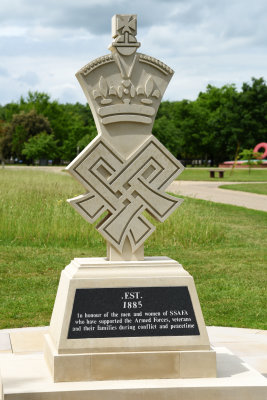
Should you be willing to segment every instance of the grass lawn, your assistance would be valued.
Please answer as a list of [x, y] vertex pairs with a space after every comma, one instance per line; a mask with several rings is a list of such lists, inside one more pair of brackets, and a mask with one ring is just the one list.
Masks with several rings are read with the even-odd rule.
[[[66, 174], [55, 174], [36, 171], [0, 170], [0, 263], [0, 328], [48, 325], [52, 311], [61, 270], [75, 257], [105, 256], [105, 242], [94, 228], [80, 217], [65, 200], [83, 193], [83, 188]], [[184, 202], [164, 224], [157, 224], [157, 230], [146, 243], [145, 255], [168, 256], [177, 260], [194, 276], [205, 320], [207, 325], [230, 326], [267, 329], [266, 286], [267, 228], [267, 213], [243, 208], [186, 198]]]
[[259, 194], [267, 195], [267, 183], [250, 183], [244, 184], [246, 183], [242, 184], [235, 184], [225, 185], [221, 185], [220, 188], [247, 192]]
[[267, 169], [257, 169], [251, 168], [250, 173], [248, 169], [235, 169], [231, 175], [231, 169], [225, 169], [224, 178], [219, 178], [217, 173], [215, 178], [210, 178], [209, 172], [210, 168], [187, 168], [179, 175], [178, 180], [207, 181], [218, 181], [222, 182], [224, 181], [229, 182], [233, 181], [234, 182], [267, 182]]

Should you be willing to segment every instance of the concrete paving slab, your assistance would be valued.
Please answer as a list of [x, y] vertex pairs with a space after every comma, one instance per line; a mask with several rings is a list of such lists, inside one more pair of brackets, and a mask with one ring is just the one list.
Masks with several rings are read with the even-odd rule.
[[260, 341], [263, 343], [267, 343], [267, 331], [263, 330], [245, 328], [223, 327], [211, 326], [207, 328], [210, 339], [216, 343], [221, 342], [226, 343], [231, 342], [254, 342], [259, 343]]
[[245, 192], [231, 190], [221, 189], [218, 187], [223, 184], [237, 184], [243, 182], [226, 182], [194, 181], [183, 181], [178, 180], [173, 182], [167, 189], [167, 191], [189, 197], [211, 201], [219, 203], [229, 204], [239, 206], [256, 210], [267, 211], [267, 196], [265, 195], [256, 194]]
[[207, 327], [209, 337], [210, 341], [213, 346], [224, 346], [230, 350], [236, 355], [253, 367], [262, 374], [267, 377], [267, 331], [252, 329], [222, 327], [221, 327]]
[[11, 341], [10, 342], [10, 337], [9, 333], [5, 332], [0, 333], [0, 351], [1, 353], [5, 352], [10, 353], [12, 352]]
[[[264, 344], [260, 343], [254, 343], [251, 346], [251, 342], [245, 342], [237, 343], [239, 342], [231, 343], [227, 342], [229, 343], [226, 343], [227, 347], [228, 348], [236, 354], [241, 357], [247, 357], [245, 356], [256, 357], [260, 356], [264, 353], [265, 353], [267, 354], [267, 343]], [[223, 342], [216, 342], [216, 346], [219, 345], [225, 345], [225, 343]], [[267, 357], [266, 359], [266, 374], [267, 372]]]
[[48, 328], [45, 328], [36, 330], [31, 330], [23, 329], [10, 332], [10, 337], [12, 345], [13, 353], [22, 353], [35, 352], [39, 352], [43, 351], [44, 343], [44, 337], [43, 339], [44, 334], [48, 332]]
[[5, 169], [12, 170], [29, 170], [40, 171], [56, 173], [66, 173], [64, 172], [65, 166], [30, 166], [12, 165], [7, 165], [6, 164]]

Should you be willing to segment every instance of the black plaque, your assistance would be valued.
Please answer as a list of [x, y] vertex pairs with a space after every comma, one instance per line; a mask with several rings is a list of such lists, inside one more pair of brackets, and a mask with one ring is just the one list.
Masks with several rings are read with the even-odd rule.
[[68, 339], [121, 337], [167, 336], [184, 336], [199, 335], [199, 331], [192, 304], [189, 292], [187, 287], [183, 286], [179, 287], [145, 287], [123, 288], [76, 289], [74, 302], [68, 334]]

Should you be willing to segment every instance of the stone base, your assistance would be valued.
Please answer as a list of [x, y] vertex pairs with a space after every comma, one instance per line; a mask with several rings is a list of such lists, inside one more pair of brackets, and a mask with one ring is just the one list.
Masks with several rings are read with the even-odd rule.
[[[64, 382], [102, 380], [191, 378], [216, 377], [216, 353], [211, 349], [193, 278], [178, 262], [165, 257], [149, 257], [142, 261], [118, 261], [112, 262], [102, 258], [95, 258], [75, 259], [62, 272], [50, 326], [48, 333], [45, 337], [45, 349], [44, 354], [54, 382]], [[165, 293], [165, 300], [161, 300], [160, 305], [171, 297], [172, 289], [176, 291], [185, 288], [187, 292], [187, 309], [183, 310], [189, 318], [181, 319], [193, 322], [198, 330], [194, 332], [187, 332], [172, 334], [171, 330], [164, 336], [164, 330], [158, 331], [156, 336], [152, 330], [147, 334], [138, 335], [139, 324], [133, 327], [136, 334], [132, 335], [130, 330], [123, 336], [116, 325], [116, 336], [108, 335], [102, 338], [98, 331], [96, 336], [88, 334], [77, 338], [69, 337], [69, 328], [77, 290], [113, 289], [113, 293], [122, 288], [123, 292], [135, 288], [141, 290], [146, 287], [160, 289], [160, 294], [167, 288], [168, 297]], [[166, 307], [169, 317], [164, 320], [162, 312], [157, 309], [148, 309], [165, 321], [168, 320], [167, 327], [177, 323], [178, 318], [172, 317], [180, 314], [177, 304], [182, 302], [181, 298], [172, 303], [170, 310]], [[122, 308], [121, 293], [116, 299], [115, 310], [127, 312], [127, 318], [123, 317], [120, 323], [123, 327], [136, 318], [131, 310]], [[142, 301], [141, 316], [145, 317], [144, 311], [148, 300], [153, 296], [142, 294]], [[85, 304], [93, 303], [94, 298], [88, 299], [88, 293]], [[75, 315], [87, 315], [83, 312], [75, 311]], [[106, 314], [111, 315], [113, 308]], [[104, 303], [108, 304], [109, 298]], [[191, 306], [193, 311], [188, 311]], [[154, 322], [151, 317], [149, 322]]]
[[103, 353], [77, 354], [58, 354], [53, 346], [52, 340], [49, 335], [45, 335], [45, 358], [49, 366], [54, 382], [84, 381], [103, 380], [151, 379], [196, 378], [216, 377], [216, 354], [214, 350], [184, 351], [139, 352]]
[[196, 399], [201, 400], [241, 400], [267, 400], [267, 379], [246, 364], [227, 350], [223, 348], [216, 348], [217, 358], [217, 378], [187, 379], [160, 379], [109, 381], [71, 382], [53, 383], [46, 363], [42, 354], [24, 355], [17, 356], [9, 354], [1, 356], [1, 371], [4, 390], [3, 400], [87, 400], [116, 400], [120, 399], [135, 400], [165, 400], [175, 400], [179, 399], [188, 400]]

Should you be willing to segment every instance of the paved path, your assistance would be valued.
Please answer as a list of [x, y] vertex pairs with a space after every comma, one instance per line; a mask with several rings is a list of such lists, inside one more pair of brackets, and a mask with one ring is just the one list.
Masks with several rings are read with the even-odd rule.
[[[267, 331], [262, 330], [221, 327], [215, 327], [207, 327], [209, 337], [212, 346], [219, 348], [220, 347], [226, 347], [233, 353], [239, 357], [245, 362], [252, 366], [262, 374], [267, 377]], [[13, 353], [16, 358], [22, 355], [22, 354], [43, 352], [43, 334], [48, 332], [48, 327], [42, 327], [36, 328], [32, 328], [12, 329], [8, 329], [0, 331], [0, 363], [5, 354], [9, 353]]]
[[221, 203], [234, 205], [267, 212], [267, 196], [263, 195], [250, 193], [225, 189], [221, 189], [217, 186], [228, 184], [232, 184], [243, 183], [245, 182], [225, 182], [195, 181], [183, 181], [178, 180], [173, 182], [167, 189], [167, 191], [185, 196]]
[[10, 165], [4, 167], [4, 169], [17, 170], [35, 170], [48, 172], [59, 173], [63, 172], [65, 168], [65, 166], [24, 166], [14, 165], [8, 166]]

